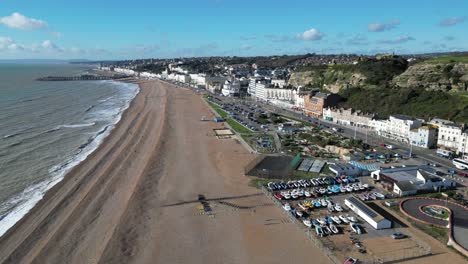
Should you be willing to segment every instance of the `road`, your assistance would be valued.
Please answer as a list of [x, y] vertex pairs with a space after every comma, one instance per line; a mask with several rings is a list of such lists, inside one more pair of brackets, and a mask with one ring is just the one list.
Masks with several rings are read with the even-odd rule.
[[[448, 170], [460, 171], [453, 165], [451, 160], [440, 157], [435, 154], [435, 150], [422, 148], [413, 146], [412, 150], [409, 145], [394, 141], [384, 137], [377, 135], [375, 131], [369, 129], [359, 128], [338, 124], [330, 121], [307, 116], [301, 111], [294, 111], [290, 109], [286, 109], [260, 101], [254, 101], [251, 99], [243, 99], [217, 96], [217, 99], [224, 102], [233, 103], [238, 103], [241, 105], [247, 102], [252, 105], [256, 105], [260, 108], [288, 117], [306, 122], [319, 126], [323, 129], [341, 128], [342, 130], [341, 134], [345, 137], [359, 139], [368, 144], [373, 148], [378, 147], [382, 142], [388, 145], [392, 145], [395, 147], [392, 151], [403, 156], [409, 156], [410, 148], [415, 159], [423, 164], [434, 163], [442, 165], [436, 169], [446, 174], [447, 174]], [[454, 175], [450, 175], [452, 180], [457, 181], [460, 185], [468, 186], [467, 180], [455, 174]]]
[[460, 245], [466, 249], [468, 249], [468, 225], [467, 221], [468, 217], [468, 210], [462, 206], [454, 203], [436, 199], [416, 198], [406, 200], [402, 205], [402, 209], [409, 215], [414, 218], [425, 223], [430, 223], [441, 226], [447, 226], [448, 221], [432, 217], [422, 212], [420, 209], [422, 206], [431, 205], [437, 205], [442, 206], [448, 208], [452, 211], [452, 229], [454, 240]]

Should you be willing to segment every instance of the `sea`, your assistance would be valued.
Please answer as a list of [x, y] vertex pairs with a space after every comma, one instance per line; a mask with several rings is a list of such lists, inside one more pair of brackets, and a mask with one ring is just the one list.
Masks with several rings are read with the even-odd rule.
[[65, 177], [67, 172], [82, 161], [96, 149], [119, 121], [123, 112], [140, 90], [136, 84], [107, 81], [87, 81], [41, 82], [37, 78], [47, 76], [73, 76], [87, 73], [94, 66], [67, 64], [0, 64], [0, 237], [26, 214], [43, 197], [46, 192]]

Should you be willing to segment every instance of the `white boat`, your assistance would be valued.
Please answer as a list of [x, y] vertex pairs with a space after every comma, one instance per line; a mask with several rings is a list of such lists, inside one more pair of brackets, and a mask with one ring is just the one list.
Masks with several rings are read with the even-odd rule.
[[308, 198], [310, 198], [312, 196], [309, 191], [304, 191], [304, 195]]
[[349, 223], [349, 220], [343, 215], [339, 215], [340, 220], [341, 220], [345, 223]]
[[361, 185], [366, 189], [370, 187], [368, 186], [370, 185], [366, 184]]
[[342, 186], [340, 188], [340, 192], [343, 193], [347, 192], [346, 191], [346, 188]]
[[334, 223], [335, 221], [335, 224], [339, 224], [337, 225], [341, 224], [342, 221], [341, 221], [339, 217], [335, 216], [332, 216], [331, 218]]
[[359, 190], [365, 190], [365, 187], [363, 185], [359, 184], [358, 187], [359, 185]]
[[343, 210], [343, 208], [338, 204], [336, 204], [334, 208], [337, 212], [342, 212]]
[[308, 219], [304, 219], [303, 222], [304, 225], [308, 227], [311, 227], [312, 225], [311, 221]]
[[296, 199], [298, 198], [298, 193], [294, 191], [292, 192], [291, 193], [291, 198]]
[[302, 217], [303, 215], [303, 211], [299, 210], [296, 210], [296, 214], [298, 217]]
[[318, 218], [316, 219], [317, 221], [318, 222], [322, 225], [326, 224], [326, 221], [324, 219]]
[[301, 188], [301, 190], [298, 190], [297, 193], [299, 197], [303, 197], [304, 196], [304, 192]]
[[322, 228], [324, 232], [326, 235], [330, 235], [332, 231], [331, 230], [327, 225], [322, 225]]
[[320, 188], [319, 191], [319, 193], [323, 195], [324, 194], [328, 191], [324, 188]]
[[353, 223], [350, 223], [350, 226], [353, 231], [358, 234], [361, 234], [362, 232], [360, 228], [357, 224]]
[[353, 216], [347, 215], [346, 217], [350, 222], [355, 223], [357, 222], [357, 219]]
[[323, 207], [326, 207], [328, 205], [326, 200], [325, 199], [321, 199], [320, 202]]
[[337, 234], [339, 232], [337, 227], [332, 223], [329, 223], [329, 226], [331, 230], [334, 234]]
[[348, 185], [347, 187], [346, 185], [346, 191], [348, 192], [352, 192], [353, 190], [353, 188], [352, 187]]
[[375, 192], [373, 193], [376, 198], [379, 199], [385, 199], [385, 195], [378, 192]]
[[291, 205], [290, 207], [289, 203], [285, 203], [283, 206], [283, 209], [287, 211], [290, 211], [291, 209]]

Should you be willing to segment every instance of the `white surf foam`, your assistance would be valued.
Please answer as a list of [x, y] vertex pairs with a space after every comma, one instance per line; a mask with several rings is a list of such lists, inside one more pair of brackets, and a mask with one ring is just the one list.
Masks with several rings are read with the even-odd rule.
[[[91, 153], [95, 151], [102, 142], [110, 133], [115, 126], [120, 120], [123, 112], [129, 107], [130, 103], [139, 92], [139, 87], [135, 84], [122, 83], [109, 81], [123, 92], [122, 100], [126, 100], [123, 106], [114, 111], [110, 110], [113, 114], [108, 116], [107, 125], [103, 127], [86, 143], [84, 147], [80, 148], [75, 155], [61, 164], [53, 166], [50, 170], [50, 178], [27, 188], [21, 193], [16, 195], [0, 206], [0, 210], [7, 208], [13, 208], [6, 213], [0, 216], [0, 237], [2, 236], [36, 205], [43, 197], [46, 192], [64, 178], [69, 171], [87, 158]], [[95, 125], [95, 122], [86, 124], [66, 125], [74, 127], [85, 125]]]

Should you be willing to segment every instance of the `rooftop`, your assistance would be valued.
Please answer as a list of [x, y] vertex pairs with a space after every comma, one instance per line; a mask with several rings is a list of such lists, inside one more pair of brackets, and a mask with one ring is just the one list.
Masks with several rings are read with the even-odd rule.
[[430, 166], [409, 166], [407, 167], [403, 167], [386, 169], [382, 169], [380, 170], [380, 174], [382, 174], [393, 179], [398, 182], [403, 181], [417, 180], [417, 178], [416, 178], [418, 170], [427, 173], [427, 172], [431, 173], [435, 173], [435, 169], [428, 167]]
[[362, 212], [372, 219], [376, 222], [380, 222], [380, 221], [385, 219], [382, 215], [378, 213], [366, 204], [359, 199], [353, 195], [353, 196], [345, 199], [356, 207]]
[[410, 181], [399, 181], [401, 182], [396, 182], [395, 185], [402, 191], [412, 191], [417, 189], [415, 185]]
[[411, 117], [406, 115], [396, 114], [397, 115], [393, 115], [391, 116], [397, 119], [404, 120], [413, 120], [415, 119]]

